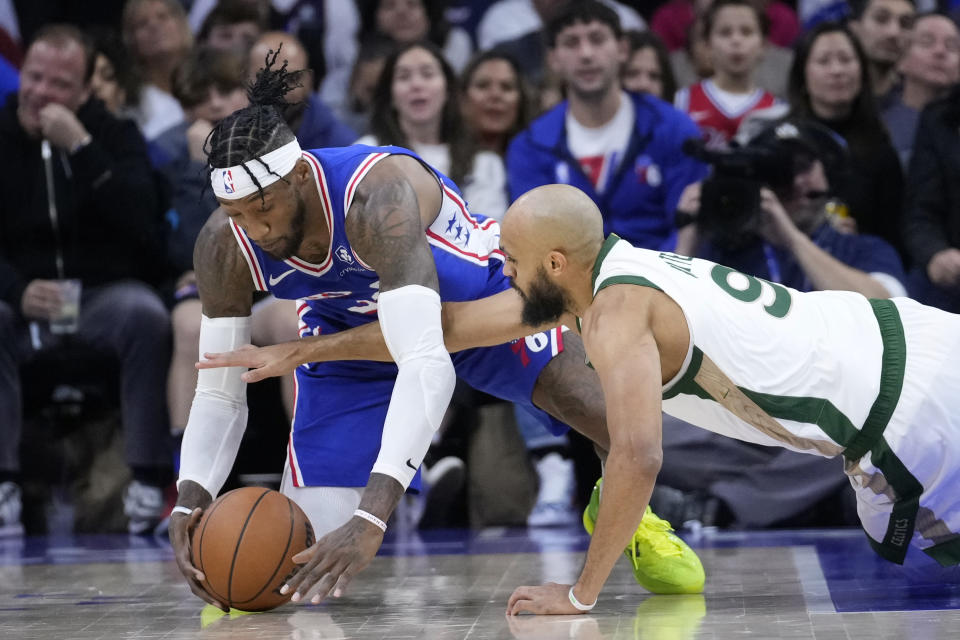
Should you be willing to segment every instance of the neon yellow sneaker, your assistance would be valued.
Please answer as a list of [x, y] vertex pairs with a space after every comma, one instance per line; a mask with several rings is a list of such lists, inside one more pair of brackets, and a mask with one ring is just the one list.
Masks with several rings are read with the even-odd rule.
[[[624, 553], [632, 565], [635, 578], [640, 585], [655, 594], [678, 594], [701, 593], [705, 582], [705, 574], [700, 560], [693, 550], [681, 539], [672, 533], [673, 529], [668, 522], [656, 516], [648, 506], [640, 524]], [[596, 482], [589, 503], [583, 514], [583, 523], [587, 532], [592, 535], [599, 507], [602, 478]]]

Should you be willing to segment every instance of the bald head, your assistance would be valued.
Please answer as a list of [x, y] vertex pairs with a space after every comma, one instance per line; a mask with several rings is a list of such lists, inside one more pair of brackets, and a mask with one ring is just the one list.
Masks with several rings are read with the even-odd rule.
[[603, 242], [603, 223], [601, 214], [595, 203], [582, 191], [569, 185], [553, 184], [536, 188], [524, 194], [513, 203], [505, 215], [502, 235], [506, 242], [521, 238], [526, 250], [541, 258], [551, 251], [560, 251], [571, 261], [580, 265], [592, 266]]

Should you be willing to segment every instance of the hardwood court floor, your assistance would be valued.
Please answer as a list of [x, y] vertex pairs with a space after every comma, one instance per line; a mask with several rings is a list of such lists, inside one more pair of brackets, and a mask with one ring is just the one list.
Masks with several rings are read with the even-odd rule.
[[771, 638], [872, 640], [960, 638], [960, 578], [927, 562], [909, 570], [886, 563], [872, 553], [859, 530], [713, 534], [694, 541], [708, 574], [703, 596], [651, 596], [636, 584], [625, 560], [618, 563], [595, 611], [582, 617], [505, 617], [505, 602], [515, 586], [552, 580], [569, 582], [577, 575], [588, 538], [578, 529], [450, 531], [389, 536], [380, 554], [353, 583], [346, 597], [316, 606], [288, 604], [269, 613], [221, 615], [195, 598], [181, 579], [166, 541], [118, 536], [32, 537], [0, 541], [0, 638], [7, 640], [60, 638], [82, 640], [129, 638], [291, 640], [366, 638], [434, 640], [493, 639], [556, 640], [738, 638]]

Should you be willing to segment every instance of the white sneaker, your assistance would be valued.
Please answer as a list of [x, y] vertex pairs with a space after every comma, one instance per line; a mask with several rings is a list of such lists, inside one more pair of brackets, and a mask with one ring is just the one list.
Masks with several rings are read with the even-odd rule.
[[573, 461], [562, 457], [558, 452], [545, 455], [536, 465], [540, 486], [536, 503], [527, 519], [527, 524], [532, 527], [555, 526], [565, 526], [579, 522], [579, 517], [573, 506], [575, 481]]
[[139, 535], [151, 533], [163, 519], [165, 505], [163, 492], [161, 488], [148, 485], [133, 480], [128, 486], [124, 495], [124, 513], [129, 518], [128, 529], [129, 533]]
[[0, 537], [23, 535], [24, 531], [21, 519], [22, 504], [21, 489], [17, 484], [11, 481], [0, 483]]

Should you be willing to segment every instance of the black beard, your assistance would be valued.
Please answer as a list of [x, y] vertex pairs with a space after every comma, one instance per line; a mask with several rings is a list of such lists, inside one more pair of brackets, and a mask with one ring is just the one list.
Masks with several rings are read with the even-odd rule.
[[292, 257], [300, 247], [303, 241], [306, 212], [305, 203], [298, 193], [297, 198], [297, 203], [294, 215], [290, 223], [290, 230], [289, 234], [283, 237], [283, 244], [277, 249], [271, 251], [263, 250], [274, 259], [280, 261], [284, 261]]
[[522, 322], [527, 325], [535, 327], [558, 322], [566, 309], [566, 297], [562, 289], [549, 281], [541, 268], [538, 272], [536, 279], [530, 284], [530, 292], [526, 294], [514, 285], [511, 280], [511, 285], [519, 292], [524, 302], [522, 313]]

